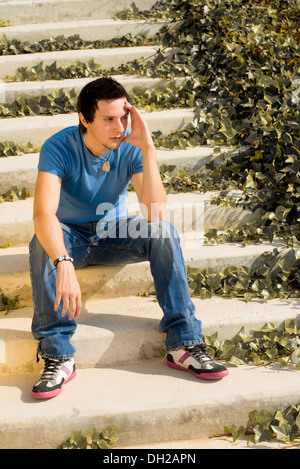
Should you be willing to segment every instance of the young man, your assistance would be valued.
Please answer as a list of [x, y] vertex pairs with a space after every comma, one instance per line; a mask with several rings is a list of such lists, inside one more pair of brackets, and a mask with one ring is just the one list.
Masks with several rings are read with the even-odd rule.
[[[70, 340], [76, 329], [76, 321], [81, 311], [81, 294], [75, 270], [91, 264], [117, 265], [148, 260], [154, 280], [158, 302], [164, 312], [159, 331], [166, 333], [167, 363], [171, 367], [191, 372], [200, 378], [215, 379], [229, 374], [226, 368], [213, 360], [206, 354], [202, 339], [201, 322], [195, 318], [195, 308], [189, 296], [185, 266], [179, 242], [179, 237], [173, 226], [162, 220], [163, 209], [166, 203], [166, 194], [162, 184], [156, 160], [156, 151], [149, 131], [139, 111], [129, 103], [129, 96], [123, 87], [111, 78], [100, 78], [83, 87], [78, 100], [79, 126], [66, 128], [49, 138], [41, 148], [34, 202], [34, 218], [35, 234], [30, 244], [30, 265], [34, 307], [32, 331], [34, 337], [38, 342], [38, 353], [45, 361], [44, 371], [33, 387], [32, 396], [39, 398], [50, 398], [60, 393], [63, 385], [75, 376], [74, 348]], [[127, 216], [126, 201], [127, 188], [131, 179], [140, 204], [143, 217], [131, 218]], [[131, 118], [131, 133], [126, 130], [129, 114]]]

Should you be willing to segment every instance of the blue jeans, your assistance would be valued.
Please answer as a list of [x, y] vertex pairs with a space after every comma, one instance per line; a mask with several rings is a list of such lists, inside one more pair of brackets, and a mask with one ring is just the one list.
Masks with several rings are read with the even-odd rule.
[[[163, 312], [163, 316], [159, 326], [159, 331], [166, 333], [166, 350], [173, 350], [183, 345], [193, 345], [202, 343], [202, 329], [201, 322], [195, 316], [195, 307], [190, 297], [184, 260], [182, 254], [178, 233], [172, 225], [164, 221], [148, 223], [143, 217], [131, 217], [115, 222], [93, 222], [75, 225], [61, 223], [66, 248], [69, 254], [74, 260], [74, 269], [79, 269], [89, 265], [117, 265], [149, 261], [156, 290], [157, 300]], [[34, 337], [38, 342], [38, 353], [41, 357], [70, 359], [76, 351], [71, 342], [71, 338], [75, 331], [77, 325], [75, 319], [69, 320], [68, 315], [61, 317], [62, 301], [58, 312], [54, 310], [57, 271], [35, 235], [29, 244], [31, 281], [34, 307], [34, 314], [32, 322], [32, 332]]]

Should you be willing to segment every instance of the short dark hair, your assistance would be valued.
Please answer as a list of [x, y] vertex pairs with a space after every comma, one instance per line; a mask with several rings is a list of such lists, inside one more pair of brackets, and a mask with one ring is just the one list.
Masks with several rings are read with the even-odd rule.
[[[114, 79], [110, 77], [102, 77], [90, 82], [84, 86], [79, 95], [77, 103], [77, 110], [79, 114], [81, 112], [86, 121], [90, 123], [93, 122], [96, 111], [98, 105], [98, 101], [103, 100], [112, 100], [121, 98], [125, 97], [129, 102], [129, 96], [127, 92], [123, 86]], [[79, 126], [82, 132], [82, 133], [87, 132], [85, 126], [79, 120]]]

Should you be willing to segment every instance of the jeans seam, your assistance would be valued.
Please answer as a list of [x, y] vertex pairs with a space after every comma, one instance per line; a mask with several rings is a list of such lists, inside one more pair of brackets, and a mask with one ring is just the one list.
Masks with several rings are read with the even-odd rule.
[[80, 243], [78, 244], [67, 244], [66, 246], [67, 250], [70, 248], [74, 248], [87, 246], [88, 247], [92, 245], [89, 243]]

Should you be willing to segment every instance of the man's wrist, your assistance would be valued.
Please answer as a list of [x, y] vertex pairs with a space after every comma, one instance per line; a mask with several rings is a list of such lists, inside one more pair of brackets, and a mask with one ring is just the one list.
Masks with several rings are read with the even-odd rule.
[[156, 148], [154, 144], [153, 143], [149, 143], [149, 144], [142, 146], [140, 146], [140, 148], [142, 152], [143, 155], [151, 154], [155, 154], [156, 156]]
[[58, 264], [64, 262], [64, 261], [68, 261], [72, 263], [74, 262], [74, 259], [71, 257], [67, 255], [63, 255], [65, 256], [61, 256], [56, 259], [55, 258], [54, 265], [57, 269]]

